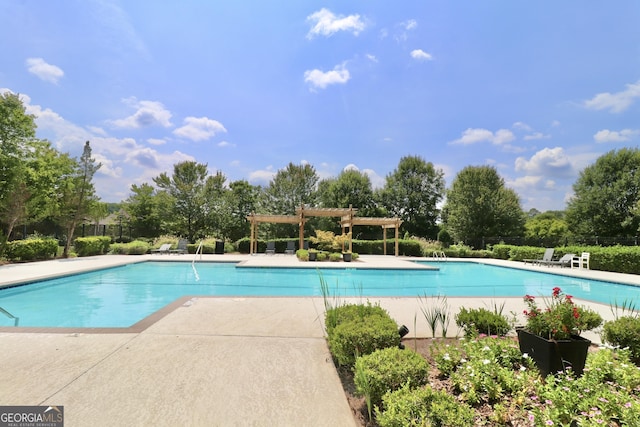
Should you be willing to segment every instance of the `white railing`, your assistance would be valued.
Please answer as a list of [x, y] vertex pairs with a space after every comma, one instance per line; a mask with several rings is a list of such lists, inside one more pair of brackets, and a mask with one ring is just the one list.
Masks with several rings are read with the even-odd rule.
[[13, 315], [1, 307], [0, 308], [0, 313], [4, 314], [6, 316], [10, 319], [14, 319], [14, 326], [16, 326], [17, 327], [19, 323], [19, 317], [17, 317]]
[[433, 251], [432, 257], [438, 260], [446, 261], [447, 258], [445, 253], [443, 251], [437, 252], [439, 251]]
[[192, 260], [192, 264], [194, 264], [198, 256], [199, 253], [200, 257], [200, 260], [202, 260], [202, 255], [203, 241], [201, 240], [195, 252], [193, 262]]

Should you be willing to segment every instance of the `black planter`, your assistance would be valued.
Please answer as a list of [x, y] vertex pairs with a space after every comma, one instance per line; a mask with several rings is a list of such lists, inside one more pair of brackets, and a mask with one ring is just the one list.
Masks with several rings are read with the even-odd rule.
[[224, 242], [222, 241], [216, 241], [215, 244], [215, 254], [224, 254]]
[[580, 336], [574, 335], [570, 339], [564, 340], [549, 340], [531, 333], [518, 327], [517, 332], [520, 350], [523, 354], [526, 353], [532, 358], [544, 378], [551, 373], [555, 373], [570, 368], [578, 376], [582, 375], [588, 351], [591, 341]]
[[317, 257], [317, 252], [313, 251], [315, 252], [308, 252], [309, 261], [316, 261]]
[[351, 262], [352, 260], [352, 253], [348, 252], [349, 253], [343, 253], [342, 255], [344, 263], [345, 262]]

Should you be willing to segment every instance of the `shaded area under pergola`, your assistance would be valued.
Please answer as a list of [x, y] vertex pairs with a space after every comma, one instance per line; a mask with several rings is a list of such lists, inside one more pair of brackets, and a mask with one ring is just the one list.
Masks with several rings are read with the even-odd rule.
[[[280, 215], [258, 214], [253, 213], [247, 216], [251, 225], [250, 248], [250, 254], [257, 253], [257, 241], [258, 227], [260, 223], [299, 224], [299, 248], [304, 248], [304, 226], [308, 217], [339, 217], [343, 234], [351, 232], [354, 226], [381, 226], [383, 230], [383, 245], [384, 255], [386, 255], [386, 249], [387, 229], [391, 228], [395, 229], [395, 246], [394, 255], [398, 257], [399, 251], [399, 228], [402, 223], [402, 219], [396, 218], [372, 217], [359, 217], [355, 216], [357, 210], [351, 207], [347, 208], [314, 208], [302, 206], [296, 209], [296, 215]], [[349, 241], [349, 251], [352, 251], [352, 240], [350, 236]]]

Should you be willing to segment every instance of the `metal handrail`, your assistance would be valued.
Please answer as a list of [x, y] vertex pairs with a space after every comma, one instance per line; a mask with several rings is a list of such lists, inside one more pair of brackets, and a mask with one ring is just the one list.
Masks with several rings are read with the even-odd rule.
[[17, 327], [19, 323], [19, 317], [17, 317], [13, 315], [6, 310], [1, 307], [0, 308], [0, 312], [7, 316], [8, 318], [13, 319], [14, 319], [14, 326], [16, 326]]

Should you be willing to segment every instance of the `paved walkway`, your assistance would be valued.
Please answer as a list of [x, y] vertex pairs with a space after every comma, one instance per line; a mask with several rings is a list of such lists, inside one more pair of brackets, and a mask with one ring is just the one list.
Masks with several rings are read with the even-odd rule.
[[[347, 426], [355, 424], [324, 339], [323, 322], [323, 300], [318, 298], [237, 298], [196, 297], [183, 299], [140, 330], [124, 333], [92, 333], [82, 330], [58, 332], [46, 331], [16, 333], [0, 328], [0, 405], [64, 405], [66, 426], [161, 425], [258, 426]], [[34, 280], [151, 259], [192, 261], [193, 255], [150, 255], [141, 257], [123, 256], [105, 256], [0, 266], [0, 286], [27, 280]], [[379, 302], [399, 324], [405, 324], [412, 330], [407, 338], [429, 336], [417, 298], [373, 298], [370, 302]], [[294, 256], [278, 255], [210, 255], [202, 260], [242, 262], [246, 266], [301, 266]], [[400, 258], [362, 255], [357, 266], [373, 268], [399, 268], [414, 264]], [[639, 276], [586, 271], [553, 269], [564, 274], [640, 284]], [[449, 297], [450, 313], [456, 313], [460, 307], [488, 307], [493, 299]], [[506, 298], [505, 311], [522, 311], [522, 298]], [[612, 317], [608, 306], [588, 302], [606, 318]], [[308, 266], [354, 267], [346, 263], [304, 264]], [[493, 264], [523, 267], [521, 263], [482, 260]], [[451, 337], [459, 332], [452, 320]], [[527, 266], [539, 270], [547, 268]]]

